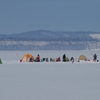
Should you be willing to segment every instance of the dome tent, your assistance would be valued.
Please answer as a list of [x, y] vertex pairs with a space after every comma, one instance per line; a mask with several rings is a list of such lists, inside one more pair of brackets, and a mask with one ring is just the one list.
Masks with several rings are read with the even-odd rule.
[[87, 60], [86, 56], [84, 55], [80, 55], [78, 59], [78, 61], [83, 60]]
[[22, 57], [22, 61], [30, 62], [29, 61], [29, 60], [31, 57], [34, 62], [34, 57], [30, 54], [26, 54]]

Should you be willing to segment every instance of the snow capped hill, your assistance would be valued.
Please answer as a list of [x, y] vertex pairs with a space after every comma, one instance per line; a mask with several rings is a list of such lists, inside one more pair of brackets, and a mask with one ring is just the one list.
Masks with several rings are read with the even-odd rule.
[[90, 34], [91, 37], [95, 39], [99, 39], [100, 41], [100, 34]]

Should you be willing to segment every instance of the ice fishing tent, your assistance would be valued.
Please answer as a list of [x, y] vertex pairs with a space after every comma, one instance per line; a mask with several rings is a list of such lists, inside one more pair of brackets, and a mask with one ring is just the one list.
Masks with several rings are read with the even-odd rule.
[[86, 56], [84, 55], [80, 55], [78, 59], [78, 61], [83, 60], [87, 60]]
[[30, 54], [26, 54], [22, 57], [22, 61], [30, 62], [29, 61], [29, 60], [31, 57], [34, 61], [34, 57]]

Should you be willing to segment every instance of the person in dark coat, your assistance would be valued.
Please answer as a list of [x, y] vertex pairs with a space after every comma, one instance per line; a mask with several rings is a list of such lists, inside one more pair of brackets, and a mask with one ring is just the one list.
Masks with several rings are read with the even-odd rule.
[[97, 55], [95, 54], [93, 55], [94, 59], [92, 60], [96, 61], [97, 59]]
[[66, 54], [64, 54], [63, 57], [63, 61], [66, 62]]
[[71, 60], [73, 64], [74, 63], [74, 59], [75, 58], [71, 57], [70, 62]]
[[29, 62], [33, 62], [34, 61], [33, 58], [30, 57]]

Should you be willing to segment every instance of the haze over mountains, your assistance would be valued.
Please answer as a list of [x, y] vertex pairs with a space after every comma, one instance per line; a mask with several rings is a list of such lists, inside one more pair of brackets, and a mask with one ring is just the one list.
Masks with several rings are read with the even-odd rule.
[[4, 35], [0, 34], [0, 50], [89, 50], [94, 49], [99, 50], [100, 48], [100, 32], [91, 32], [79, 31], [73, 32], [69, 31], [71, 32], [63, 31], [54, 31], [42, 30], [38, 30], [36, 31], [32, 31], [16, 34], [8, 35]]

